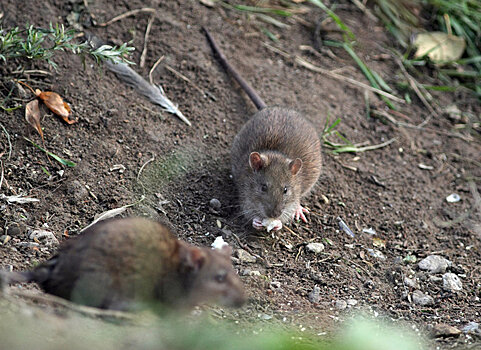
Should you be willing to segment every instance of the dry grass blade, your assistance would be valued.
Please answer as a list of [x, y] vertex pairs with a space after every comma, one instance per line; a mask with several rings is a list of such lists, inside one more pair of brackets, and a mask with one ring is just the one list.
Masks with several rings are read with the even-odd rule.
[[156, 17], [154, 13], [150, 18], [148, 23], [146, 29], [144, 37], [144, 42], [142, 54], [141, 54], [139, 66], [142, 68], [145, 66], [145, 62], [147, 53], [147, 48], [148, 40], [152, 25]]
[[405, 100], [386, 92], [379, 89], [375, 88], [351, 78], [347, 77], [341, 75], [322, 68], [314, 65], [303, 58], [297, 55], [291, 55], [282, 50], [275, 47], [267, 43], [263, 43], [264, 46], [270, 50], [277, 53], [286, 58], [292, 59], [298, 64], [308, 69], [322, 74], [327, 75], [337, 80], [349, 83], [349, 84], [354, 85], [378, 94], [400, 103], [405, 103]]
[[83, 228], [80, 232], [84, 231], [98, 222], [101, 221], [117, 216], [123, 213], [126, 209], [135, 205], [143, 201], [145, 198], [143, 195], [140, 200], [134, 203], [130, 204], [117, 208], [112, 209], [104, 212], [96, 216], [96, 217], [90, 224]]
[[155, 13], [156, 11], [155, 9], [151, 8], [140, 8], [142, 9], [137, 9], [129, 11], [117, 16], [106, 22], [97, 25], [101, 27], [107, 26], [115, 22], [123, 19], [127, 17], [132, 16], [138, 13], [143, 12], [148, 12]]

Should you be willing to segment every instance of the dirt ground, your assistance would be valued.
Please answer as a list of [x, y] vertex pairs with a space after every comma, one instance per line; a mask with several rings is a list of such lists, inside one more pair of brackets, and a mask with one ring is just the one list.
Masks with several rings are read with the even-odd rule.
[[[18, 73], [21, 63], [26, 70], [49, 70], [42, 62], [10, 61], [0, 66], [2, 100], [9, 94], [12, 79], [22, 79], [34, 87], [59, 92], [71, 105], [78, 124], [68, 125], [49, 114], [42, 119], [47, 149], [78, 164], [71, 169], [51, 160], [25, 140], [24, 136], [40, 142], [39, 136], [25, 123], [23, 107], [12, 112], [0, 111], [0, 121], [6, 130], [0, 130], [1, 193], [7, 196], [24, 195], [41, 200], [30, 204], [12, 204], [0, 198], [0, 268], [24, 269], [48, 258], [58, 246], [29, 240], [32, 229], [48, 229], [61, 241], [74, 236], [103, 211], [134, 203], [123, 215], [141, 215], [171, 223], [181, 238], [199, 245], [210, 245], [219, 234], [235, 248], [246, 247], [256, 258], [256, 262], [234, 261], [249, 293], [249, 303], [234, 315], [225, 310], [227, 316], [287, 322], [320, 333], [329, 332], [360, 310], [374, 317], [404, 321], [425, 333], [441, 322], [461, 329], [470, 322], [481, 322], [480, 224], [481, 150], [479, 101], [463, 90], [450, 94], [434, 94], [440, 110], [431, 118], [424, 104], [411, 92], [412, 104], [399, 105], [401, 114], [391, 114], [398, 120], [415, 126], [428, 119], [421, 129], [397, 126], [384, 119], [367, 117], [364, 89], [309, 70], [269, 50], [262, 44], [270, 40], [260, 31], [264, 27], [279, 35], [279, 42], [269, 44], [301, 56], [318, 66], [367, 83], [357, 66], [342, 49], [323, 49], [319, 54], [301, 50], [300, 45], [314, 46], [313, 33], [316, 23], [326, 15], [319, 9], [305, 5], [307, 12], [282, 20], [290, 26], [282, 30], [244, 13], [217, 6], [211, 8], [193, 0], [165, 1], [65, 1], [49, 0], [34, 8], [21, 1], [3, 0], [0, 6], [4, 27], [32, 25], [47, 26], [49, 22], [69, 23], [79, 13], [77, 24], [113, 44], [132, 43], [136, 70], [146, 78], [155, 61], [165, 56], [152, 77], [192, 123], [191, 128], [123, 85], [112, 72], [101, 70], [88, 57], [84, 67], [80, 58], [67, 54], [57, 55], [58, 71]], [[236, 194], [230, 175], [229, 148], [236, 133], [256, 108], [214, 59], [201, 27], [209, 28], [232, 63], [270, 105], [290, 106], [305, 114], [321, 134], [328, 116], [343, 119], [337, 129], [352, 143], [378, 144], [394, 138], [394, 142], [383, 148], [362, 153], [334, 155], [324, 147], [322, 175], [311, 195], [302, 201], [311, 211], [308, 224], [296, 223], [272, 235], [256, 233], [239, 218]], [[405, 78], [394, 60], [382, 57], [393, 42], [380, 23], [375, 23], [349, 1], [340, 1], [336, 12], [357, 35], [356, 53], [393, 87]], [[432, 275], [419, 269], [416, 262], [431, 254], [441, 255], [453, 263], [448, 270], [458, 275], [464, 287], [455, 293], [444, 289], [440, 274]], [[151, 7], [159, 11], [148, 38], [145, 67], [138, 65], [144, 45], [144, 35], [150, 13], [138, 13], [102, 28], [96, 25], [132, 9]], [[431, 345], [446, 348], [480, 345], [477, 336], [462, 334], [457, 337], [433, 340]], [[413, 287], [402, 284], [405, 277], [417, 279], [418, 289], [434, 297], [434, 304], [423, 306], [412, 303]], [[33, 97], [15, 92], [5, 105], [25, 104]], [[368, 93], [371, 109], [386, 111], [385, 104], [374, 94]], [[323, 243], [325, 248], [318, 256], [305, 248], [309, 242]], [[323, 33], [328, 38], [340, 38], [333, 24], [327, 24]], [[339, 216], [355, 234], [354, 239], [338, 227]], [[319, 299], [312, 302], [308, 295], [317, 285], [320, 289]], [[445, 198], [452, 193], [460, 194], [461, 201], [449, 204]], [[208, 204], [214, 197], [222, 203], [218, 211]], [[190, 83], [168, 70], [167, 65], [188, 78]], [[462, 112], [455, 114], [446, 112], [454, 105]], [[377, 235], [362, 232], [371, 227]]]

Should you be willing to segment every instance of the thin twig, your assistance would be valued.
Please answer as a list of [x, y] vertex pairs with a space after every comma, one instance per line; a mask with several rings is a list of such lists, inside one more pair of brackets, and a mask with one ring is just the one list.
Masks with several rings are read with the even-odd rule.
[[384, 96], [394, 101], [401, 103], [405, 103], [405, 100], [386, 92], [379, 89], [374, 88], [368, 85], [355, 80], [351, 78], [340, 75], [333, 72], [314, 65], [301, 57], [297, 55], [291, 55], [286, 52], [271, 45], [267, 43], [263, 43], [264, 46], [270, 50], [281, 55], [286, 58], [292, 59], [298, 64], [310, 70], [323, 74], [327, 75], [333, 78], [362, 88], [376, 93], [380, 95]]
[[464, 141], [469, 143], [473, 141], [473, 139], [458, 133], [447, 132], [442, 130], [438, 130], [424, 127], [425, 121], [424, 121], [418, 125], [414, 125], [409, 123], [401, 122], [397, 120], [387, 112], [382, 110], [372, 110], [372, 114], [384, 117], [389, 121], [395, 125], [398, 126], [414, 129], [423, 131], [427, 131], [447, 136], [459, 138]]
[[357, 152], [362, 152], [379, 149], [384, 147], [396, 141], [396, 138], [393, 138], [383, 143], [370, 146], [366, 146], [358, 148]]
[[137, 9], [126, 12], [120, 15], [115, 17], [108, 21], [100, 24], [98, 24], [98, 26], [103, 27], [107, 26], [115, 22], [125, 18], [136, 14], [140, 12], [150, 12], [155, 13], [156, 11], [155, 9], [151, 8], [140, 8], [142, 9]]
[[150, 70], [149, 73], [149, 81], [151, 85], [154, 85], [152, 75], [155, 70], [157, 67], [161, 62], [164, 58], [164, 55], [162, 55], [154, 64]]
[[14, 74], [24, 74], [41, 75], [52, 75], [52, 73], [47, 71], [41, 70], [18, 70], [11, 73]]
[[144, 41], [143, 50], [140, 58], [140, 62], [139, 64], [142, 69], [145, 65], [145, 62], [147, 53], [147, 49], [148, 39], [151, 29], [153, 23], [156, 17], [155, 12], [150, 18], [147, 25], [144, 37]]
[[302, 239], [302, 237], [301, 237], [297, 234], [291, 229], [287, 226], [285, 225], [284, 224], [284, 228], [288, 231], [293, 235], [300, 239]]
[[1, 190], [4, 178], [4, 171], [3, 162], [0, 158], [1, 175], [0, 178], [0, 190]]
[[373, 21], [373, 23], [377, 23], [379, 19], [360, 1], [358, 0], [352, 0], [353, 3], [363, 12], [369, 17], [369, 19]]
[[155, 156], [153, 156], [153, 157], [143, 164], [140, 169], [137, 176], [137, 181], [138, 181], [142, 172], [146, 165], [147, 165], [153, 161], [155, 160]]
[[73, 303], [65, 299], [53, 295], [47, 294], [40, 294], [34, 293], [30, 291], [26, 291], [15, 289], [11, 289], [9, 293], [19, 297], [26, 298], [35, 301], [40, 302], [51, 303], [62, 306], [70, 310], [85, 316], [96, 318], [114, 318], [120, 320], [127, 321], [131, 321], [135, 320], [135, 315], [127, 312], [112, 310], [105, 310], [99, 309], [92, 307], [81, 305]]
[[7, 160], [9, 160], [11, 158], [12, 150], [12, 146], [9, 133], [8, 132], [4, 126], [0, 122], [0, 126], [5, 134], [6, 135], [9, 146], [9, 152]]
[[398, 65], [405, 76], [408, 80], [411, 87], [415, 92], [418, 97], [429, 111], [431, 116], [432, 115], [436, 115], [440, 111], [435, 111], [431, 104], [429, 103], [419, 89], [418, 84], [413, 77], [409, 74], [399, 58], [395, 57], [394, 58], [394, 59]]

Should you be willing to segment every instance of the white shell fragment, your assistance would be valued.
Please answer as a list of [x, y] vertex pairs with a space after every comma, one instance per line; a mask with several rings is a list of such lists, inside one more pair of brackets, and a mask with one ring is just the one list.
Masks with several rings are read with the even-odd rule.
[[454, 193], [450, 194], [450, 195], [446, 197], [446, 201], [449, 203], [455, 203], [460, 201], [461, 199], [462, 198], [458, 195], [459, 194]]
[[262, 226], [266, 227], [268, 233], [269, 232], [275, 227], [279, 227], [278, 226], [282, 227], [282, 222], [279, 220], [277, 219], [267, 218], [262, 220]]
[[214, 241], [211, 245], [212, 249], [214, 249], [221, 250], [223, 247], [228, 246], [228, 243], [224, 241], [222, 236], [217, 236]]

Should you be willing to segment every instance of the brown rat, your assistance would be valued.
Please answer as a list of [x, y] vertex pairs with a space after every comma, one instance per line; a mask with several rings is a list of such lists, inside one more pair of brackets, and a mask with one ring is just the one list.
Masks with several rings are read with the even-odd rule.
[[319, 178], [322, 161], [320, 140], [315, 127], [299, 113], [291, 109], [279, 107], [268, 107], [260, 97], [240, 75], [226, 59], [210, 33], [204, 29], [214, 52], [222, 65], [235, 79], [251, 99], [259, 111], [251, 117], [235, 137], [231, 150], [232, 174], [239, 193], [242, 215], [252, 222], [253, 227], [257, 229], [263, 229], [267, 222], [277, 220], [274, 229], [278, 230], [282, 227], [282, 223], [287, 223], [293, 219], [307, 221], [304, 215], [308, 211], [300, 205], [300, 199], [308, 194]]
[[62, 245], [57, 254], [49, 260], [30, 271], [20, 272], [2, 272], [3, 281], [9, 283], [35, 281], [48, 293], [82, 304], [105, 309], [130, 310], [148, 303], [157, 302], [168, 308], [186, 308], [204, 301], [216, 301], [229, 306], [240, 306], [245, 300], [243, 285], [233, 268], [230, 259], [230, 247], [225, 247], [220, 251], [207, 248], [199, 248], [177, 239], [166, 226], [143, 218], [128, 218], [111, 220], [99, 223], [86, 230], [81, 236], [69, 240]]

